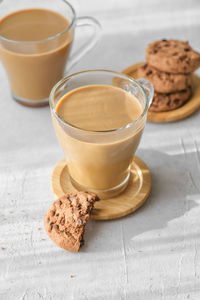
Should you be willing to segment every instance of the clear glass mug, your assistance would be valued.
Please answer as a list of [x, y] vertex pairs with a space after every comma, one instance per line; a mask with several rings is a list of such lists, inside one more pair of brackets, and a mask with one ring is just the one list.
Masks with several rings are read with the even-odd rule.
[[[64, 152], [70, 177], [72, 183], [78, 190], [82, 190], [94, 192], [102, 199], [113, 197], [122, 192], [126, 187], [128, 183], [130, 174], [130, 166], [136, 150], [139, 144], [142, 133], [146, 122], [147, 112], [153, 98], [153, 86], [148, 80], [144, 79], [135, 80], [123, 74], [111, 71], [103, 70], [90, 70], [73, 74], [64, 78], [53, 87], [50, 96], [50, 108], [55, 131], [59, 142]], [[90, 85], [107, 85], [116, 86], [134, 95], [138, 100], [142, 107], [142, 112], [139, 118], [135, 121], [129, 124], [124, 127], [113, 130], [101, 131], [96, 131], [84, 130], [71, 125], [62, 119], [56, 109], [57, 104], [62, 97], [71, 91], [78, 88]]]
[[[16, 0], [13, 6], [13, 0], [5, 0], [0, 5], [0, 58], [6, 70], [11, 88], [13, 98], [22, 104], [30, 106], [40, 106], [48, 104], [49, 94], [54, 85], [64, 76], [66, 64], [67, 63], [67, 71], [86, 54], [96, 43], [100, 36], [101, 27], [98, 21], [91, 17], [85, 17], [77, 18], [74, 8], [65, 0], [58, 0], [54, 1], [44, 0]], [[21, 41], [7, 38], [1, 34], [1, 24], [3, 24], [4, 17], [19, 10], [32, 9], [47, 9], [60, 14], [66, 18], [70, 22], [63, 31], [48, 38], [36, 41]], [[92, 27], [93, 31], [84, 43], [82, 47], [76, 53], [69, 57], [70, 50], [74, 39], [74, 31], [75, 27], [84, 27]]]

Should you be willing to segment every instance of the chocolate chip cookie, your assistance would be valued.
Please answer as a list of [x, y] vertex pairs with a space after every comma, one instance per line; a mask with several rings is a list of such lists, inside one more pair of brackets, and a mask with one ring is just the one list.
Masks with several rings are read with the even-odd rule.
[[139, 68], [138, 69], [137, 74], [139, 78], [145, 78], [149, 80], [153, 83], [155, 91], [159, 93], [171, 93], [184, 90], [191, 86], [192, 81], [191, 79], [191, 75], [185, 74], [177, 74], [162, 72], [146, 63], [145, 63]]
[[77, 192], [64, 195], [55, 201], [51, 206], [45, 216], [44, 221], [44, 226], [47, 233], [50, 238], [60, 247], [73, 252], [78, 252], [80, 247], [85, 243], [83, 237], [86, 225], [88, 221], [90, 215], [94, 206], [95, 201], [99, 200], [95, 194], [84, 192]]
[[200, 65], [200, 54], [192, 49], [188, 42], [181, 41], [175, 40], [167, 40], [163, 39], [165, 40], [157, 41], [153, 42], [147, 46], [146, 51], [146, 55], [148, 64], [162, 71], [172, 73], [183, 73], [185, 74], [194, 72]]
[[167, 94], [155, 93], [154, 96], [153, 101], [149, 109], [149, 111], [153, 112], [157, 112], [170, 111], [176, 109], [180, 107], [185, 103], [186, 103], [189, 98], [190, 98], [192, 92], [190, 87], [185, 90], [173, 93]]

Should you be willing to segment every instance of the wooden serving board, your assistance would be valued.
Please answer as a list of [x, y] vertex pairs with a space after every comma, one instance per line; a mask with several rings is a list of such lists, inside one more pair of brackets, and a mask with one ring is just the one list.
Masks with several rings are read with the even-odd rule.
[[[92, 218], [98, 220], [107, 220], [119, 218], [127, 215], [131, 213], [140, 207], [145, 201], [149, 195], [151, 188], [151, 175], [149, 170], [146, 165], [139, 157], [135, 156], [133, 161], [131, 165], [131, 174], [129, 182], [127, 188], [118, 196], [113, 198], [100, 201], [95, 203], [95, 207], [92, 214]], [[65, 159], [61, 159], [55, 167], [52, 176], [52, 190], [55, 196], [59, 197], [66, 193], [77, 191], [70, 181], [67, 164]]]
[[[173, 122], [188, 117], [200, 108], [200, 79], [196, 74], [192, 74], [192, 86], [193, 94], [189, 101], [179, 108], [172, 111], [162, 112], [148, 112], [147, 120], [151, 122], [162, 123], [169, 122]], [[123, 70], [122, 73], [134, 78], [134, 79], [138, 79], [137, 73], [137, 69], [144, 63], [139, 63], [132, 65]]]

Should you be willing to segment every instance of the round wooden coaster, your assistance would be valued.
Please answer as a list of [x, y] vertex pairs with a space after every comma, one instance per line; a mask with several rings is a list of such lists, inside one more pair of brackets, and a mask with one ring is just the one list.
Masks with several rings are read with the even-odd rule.
[[[200, 79], [197, 75], [193, 74], [192, 77], [192, 86], [193, 94], [189, 101], [181, 107], [172, 111], [162, 112], [148, 112], [147, 120], [151, 122], [162, 123], [167, 122], [171, 122], [179, 120], [185, 118], [189, 116], [193, 113], [200, 108]], [[137, 69], [144, 63], [139, 63], [130, 66], [121, 72], [132, 77], [136, 80], [138, 78], [137, 73]]]
[[[144, 203], [148, 196], [150, 192], [151, 188], [151, 175], [149, 170], [146, 165], [139, 157], [135, 156], [133, 161], [131, 165], [131, 174], [128, 186], [124, 192], [118, 196], [113, 198], [99, 201], [95, 203], [95, 207], [92, 214], [91, 218], [98, 220], [108, 220], [122, 217], [131, 213], [140, 207]], [[71, 183], [69, 176], [67, 164], [65, 159], [61, 159], [55, 167], [52, 176], [52, 190], [55, 196], [58, 197], [62, 196], [63, 194], [76, 191], [75, 187]]]

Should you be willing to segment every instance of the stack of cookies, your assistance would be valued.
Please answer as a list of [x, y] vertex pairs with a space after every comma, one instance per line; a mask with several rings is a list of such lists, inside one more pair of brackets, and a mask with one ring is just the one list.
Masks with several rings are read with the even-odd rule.
[[164, 40], [154, 42], [148, 45], [146, 49], [146, 56], [147, 62], [142, 65], [138, 70], [138, 77], [146, 78], [153, 83], [155, 91], [153, 102], [149, 110], [156, 112], [168, 111], [176, 109], [186, 103], [190, 98], [192, 94], [192, 79], [191, 75], [200, 65], [200, 54], [193, 50], [187, 42], [175, 40]]

